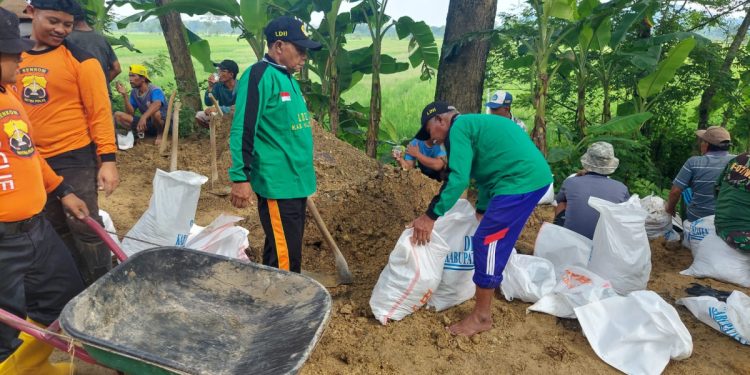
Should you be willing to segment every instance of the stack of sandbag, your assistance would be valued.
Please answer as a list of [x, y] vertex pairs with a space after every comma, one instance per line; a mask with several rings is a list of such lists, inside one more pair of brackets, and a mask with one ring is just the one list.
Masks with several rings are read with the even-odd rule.
[[641, 206], [648, 214], [645, 221], [645, 228], [649, 240], [654, 240], [664, 236], [674, 239], [674, 235], [672, 235], [672, 216], [666, 212], [666, 202], [658, 196], [651, 195], [641, 199]]

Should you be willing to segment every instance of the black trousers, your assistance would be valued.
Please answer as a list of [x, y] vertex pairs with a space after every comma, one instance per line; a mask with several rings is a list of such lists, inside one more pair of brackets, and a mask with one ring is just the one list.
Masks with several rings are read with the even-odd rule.
[[[65, 304], [84, 289], [82, 281], [70, 252], [47, 220], [41, 216], [28, 231], [14, 234], [6, 234], [0, 237], [0, 308], [22, 318], [28, 317], [41, 324], [49, 325], [58, 317]], [[18, 331], [0, 323], [0, 362], [4, 361], [22, 342], [18, 338]]]
[[269, 266], [297, 273], [301, 273], [302, 242], [306, 216], [306, 206], [307, 198], [283, 199], [276, 200], [264, 198], [258, 195], [258, 213], [265, 235], [265, 240], [263, 252], [263, 264]]
[[[112, 267], [111, 253], [101, 239], [84, 223], [76, 219], [67, 216], [60, 201], [50, 194], [45, 207], [45, 215], [71, 252], [86, 286], [90, 285], [100, 277], [107, 273]], [[55, 172], [64, 178], [64, 182], [72, 186], [76, 195], [85, 202], [90, 212], [90, 216], [102, 225], [102, 220], [99, 214], [97, 183], [97, 167], [76, 167], [74, 168], [55, 168]]]

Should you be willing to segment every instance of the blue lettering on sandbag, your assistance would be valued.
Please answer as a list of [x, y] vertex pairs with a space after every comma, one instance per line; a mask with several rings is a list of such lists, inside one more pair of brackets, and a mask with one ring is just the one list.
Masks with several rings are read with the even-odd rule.
[[468, 271], [474, 271], [473, 251], [472, 236], [465, 236], [464, 249], [463, 251], [454, 251], [449, 253], [446, 257], [444, 264], [444, 268], [449, 270]]
[[750, 345], [750, 341], [747, 340], [738, 333], [734, 325], [729, 321], [726, 311], [724, 311], [714, 307], [709, 307], [708, 311], [709, 315], [719, 326], [720, 331], [733, 338], [737, 341], [744, 345]]

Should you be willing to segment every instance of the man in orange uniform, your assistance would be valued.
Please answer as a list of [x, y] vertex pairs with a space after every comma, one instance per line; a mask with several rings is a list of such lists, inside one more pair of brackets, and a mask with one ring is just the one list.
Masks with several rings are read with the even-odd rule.
[[[66, 303], [84, 288], [70, 252], [41, 212], [48, 198], [47, 193], [70, 214], [80, 219], [88, 215], [86, 204], [74, 195], [71, 188], [51, 169], [40, 155], [34, 141], [36, 135], [20, 102], [11, 93], [22, 51], [32, 48], [33, 42], [20, 39], [17, 16], [0, 7], [0, 308], [22, 318], [27, 318], [39, 325], [47, 326], [56, 319]], [[70, 374], [69, 364], [49, 364], [48, 358], [54, 348], [0, 323], [0, 375]]]
[[[32, 38], [35, 44], [31, 51], [23, 53], [16, 85], [16, 93], [35, 127], [35, 143], [38, 150], [55, 172], [63, 177], [90, 209], [93, 217], [101, 222], [99, 215], [97, 187], [108, 195], [112, 193], [120, 182], [115, 162], [116, 147], [113, 121], [106, 80], [98, 62], [93, 56], [75, 45], [65, 41], [65, 37], [72, 31], [74, 15], [81, 7], [73, 0], [32, 0], [26, 12], [32, 16]], [[101, 240], [83, 223], [67, 217], [60, 202], [54, 199], [49, 199], [44, 213], [73, 254], [84, 281], [88, 285], [111, 269], [111, 256]]]

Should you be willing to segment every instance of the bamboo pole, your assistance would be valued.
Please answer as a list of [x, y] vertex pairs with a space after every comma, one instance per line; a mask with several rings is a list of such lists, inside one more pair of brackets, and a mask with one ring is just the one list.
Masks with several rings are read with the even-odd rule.
[[174, 101], [178, 90], [174, 90], [170, 97], [168, 104], [167, 113], [166, 119], [164, 124], [164, 128], [161, 145], [159, 147], [159, 155], [163, 156], [167, 156], [166, 152], [166, 146], [168, 138], [171, 125], [172, 112]]
[[181, 107], [181, 103], [178, 98], [174, 106], [174, 110], [172, 126], [172, 144], [171, 155], [170, 172], [177, 170], [178, 156], [179, 146], [178, 148], [179, 118], [179, 114]]

